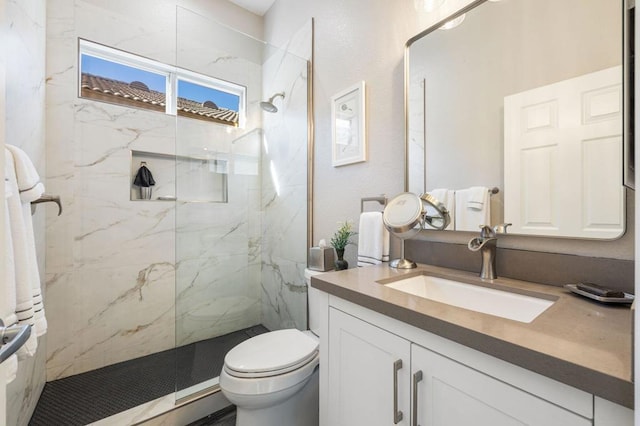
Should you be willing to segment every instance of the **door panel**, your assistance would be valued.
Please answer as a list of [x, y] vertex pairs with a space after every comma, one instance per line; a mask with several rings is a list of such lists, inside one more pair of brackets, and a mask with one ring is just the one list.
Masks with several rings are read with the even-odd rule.
[[332, 308], [330, 312], [329, 351], [329, 424], [333, 426], [355, 426], [359, 425], [374, 426], [388, 426], [394, 424], [394, 362], [401, 359], [402, 367], [397, 371], [398, 383], [398, 408], [403, 414], [403, 419], [396, 424], [409, 426], [409, 391], [410, 343], [400, 337]]
[[422, 371], [423, 380], [418, 383], [417, 405], [418, 425], [425, 426], [458, 426], [463, 425], [486, 426], [514, 426], [518, 425], [561, 426], [584, 426], [591, 425], [591, 421], [489, 376], [414, 344], [412, 348], [412, 373]]

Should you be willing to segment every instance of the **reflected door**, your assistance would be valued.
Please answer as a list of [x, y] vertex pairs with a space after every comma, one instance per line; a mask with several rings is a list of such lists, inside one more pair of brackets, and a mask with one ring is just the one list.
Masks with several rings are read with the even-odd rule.
[[558, 235], [587, 238], [617, 238], [624, 230], [624, 192], [619, 174], [622, 158], [622, 70], [619, 66], [563, 81], [506, 97], [504, 101], [505, 221], [514, 223], [509, 232], [520, 234]]

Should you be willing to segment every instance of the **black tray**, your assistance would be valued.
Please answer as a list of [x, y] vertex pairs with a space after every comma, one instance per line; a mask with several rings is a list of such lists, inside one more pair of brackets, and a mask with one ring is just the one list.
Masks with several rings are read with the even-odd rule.
[[581, 290], [577, 288], [576, 284], [567, 284], [563, 286], [572, 292], [577, 294], [600, 302], [607, 303], [624, 304], [628, 304], [633, 303], [635, 298], [633, 294], [624, 293], [625, 297], [606, 297], [600, 296]]

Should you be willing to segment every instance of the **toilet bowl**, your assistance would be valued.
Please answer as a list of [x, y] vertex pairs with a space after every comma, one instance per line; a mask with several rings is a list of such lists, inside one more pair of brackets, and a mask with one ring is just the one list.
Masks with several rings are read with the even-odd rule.
[[[303, 332], [296, 329], [286, 329], [265, 333], [251, 338], [239, 344], [227, 353], [219, 380], [220, 388], [229, 401], [236, 405], [236, 426], [260, 426], [311, 426], [318, 425], [319, 395], [319, 338], [310, 331]], [[316, 318], [315, 305], [311, 303], [316, 293], [309, 293], [309, 311], [310, 323]], [[305, 270], [305, 280], [308, 287], [311, 276], [319, 272]]]

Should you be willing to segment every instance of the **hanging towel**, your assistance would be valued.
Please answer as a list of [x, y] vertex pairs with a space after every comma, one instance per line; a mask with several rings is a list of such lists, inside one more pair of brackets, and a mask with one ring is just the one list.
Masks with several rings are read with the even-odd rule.
[[18, 188], [20, 192], [20, 198], [27, 241], [27, 259], [29, 272], [29, 278], [32, 290], [34, 318], [34, 327], [33, 331], [37, 337], [41, 336], [47, 332], [47, 324], [42, 296], [40, 274], [38, 268], [38, 262], [36, 250], [31, 209], [31, 202], [36, 200], [42, 196], [45, 190], [44, 185], [41, 183], [40, 178], [29, 156], [21, 149], [12, 145], [6, 145], [13, 157]]
[[358, 240], [358, 259], [357, 266], [361, 267], [364, 266], [375, 265], [389, 261], [389, 234], [383, 223], [381, 212], [362, 212], [360, 218]]
[[[10, 326], [17, 323], [16, 308], [16, 296], [13, 245], [11, 237], [11, 233], [7, 200], [12, 194], [11, 187], [8, 181], [5, 181], [5, 197], [4, 201], [5, 217], [4, 229], [5, 237], [5, 254], [4, 275], [0, 281], [0, 318], [5, 326]], [[16, 377], [18, 366], [17, 355], [14, 354], [3, 362], [2, 367], [4, 370], [4, 375], [0, 380], [0, 386], [3, 386], [13, 381]]]
[[[456, 230], [461, 231], [470, 231], [474, 232], [479, 231], [481, 225], [490, 225], [490, 198], [488, 188], [484, 187], [484, 191], [480, 192], [477, 188], [481, 187], [468, 188], [470, 189], [458, 190], [455, 193], [455, 203], [456, 207], [455, 212]], [[481, 202], [476, 201], [482, 193]]]
[[[427, 192], [434, 197], [444, 205], [448, 211], [450, 215], [450, 221], [449, 225], [444, 230], [455, 230], [455, 191], [447, 189], [435, 189]], [[427, 213], [431, 213], [428, 208]]]
[[20, 198], [23, 203], [29, 203], [41, 197], [44, 192], [44, 186], [41, 182], [40, 178], [31, 160], [25, 152], [21, 149], [12, 145], [8, 144], [6, 146], [12, 154], [15, 169], [16, 179], [20, 194]]
[[432, 189], [434, 190], [428, 191], [428, 193], [439, 201], [444, 204], [446, 204], [447, 199], [448, 195], [448, 189]]
[[155, 185], [155, 181], [150, 170], [143, 164], [139, 169], [135, 177], [134, 181], [134, 185], [142, 187], [149, 187]]
[[[35, 322], [33, 304], [33, 295], [31, 283], [31, 273], [33, 265], [29, 263], [29, 243], [33, 244], [33, 241], [29, 242], [25, 225], [21, 200], [20, 200], [12, 152], [5, 148], [5, 179], [9, 186], [10, 195], [7, 199], [8, 218], [13, 251], [16, 301], [15, 306], [15, 311], [19, 325], [27, 324], [33, 326]], [[18, 352], [19, 359], [34, 355], [37, 348], [37, 340], [36, 333], [31, 333], [30, 337]]]
[[489, 202], [489, 191], [487, 187], [473, 187], [469, 188], [469, 198], [467, 202], [467, 207], [476, 210], [482, 210], [484, 206], [485, 202]]

